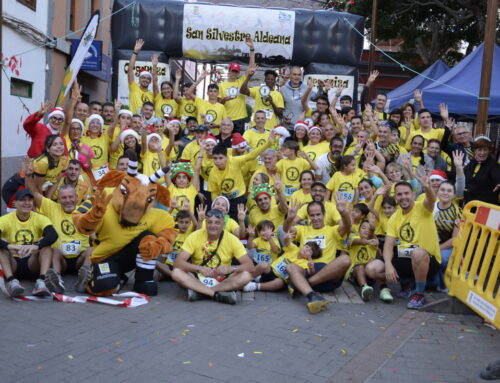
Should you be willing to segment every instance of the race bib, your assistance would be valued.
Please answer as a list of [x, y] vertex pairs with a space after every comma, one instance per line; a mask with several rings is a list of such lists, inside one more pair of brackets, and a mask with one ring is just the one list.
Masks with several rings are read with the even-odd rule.
[[200, 273], [198, 273], [198, 278], [201, 283], [208, 287], [213, 287], [219, 284], [219, 283], [215, 278], [207, 277], [203, 275]]
[[92, 171], [93, 173], [93, 175], [96, 181], [100, 180], [105, 174], [109, 172], [109, 169], [107, 165], [103, 165], [98, 168]]
[[340, 194], [342, 199], [343, 200], [347, 202], [352, 202], [354, 198], [354, 194], [349, 192], [345, 192], [339, 191]]
[[398, 257], [401, 258], [411, 258], [413, 250], [415, 249], [415, 246], [413, 245], [399, 245], [398, 247], [397, 245], [398, 253]]
[[172, 252], [167, 255], [167, 257], [165, 263], [172, 265], [174, 262], [178, 254], [177, 252]]
[[289, 185], [285, 185], [284, 192], [284, 193], [286, 197], [290, 197], [294, 192], [298, 190], [299, 189]]
[[61, 250], [64, 256], [65, 255], [76, 255], [80, 254], [81, 246], [81, 242], [78, 240], [74, 240], [70, 242], [65, 242], [61, 244]]
[[259, 252], [255, 252], [252, 257], [257, 263], [265, 262], [270, 263], [272, 262], [272, 258], [271, 255]]
[[316, 243], [321, 249], [325, 249], [326, 247], [326, 240], [325, 236], [324, 236], [320, 235], [322, 236], [318, 236], [311, 238], [307, 238], [305, 242], [307, 242], [311, 241]]
[[277, 274], [285, 280], [289, 278], [289, 276], [286, 269], [286, 266], [288, 262], [286, 259], [283, 259], [277, 264], [273, 267]]
[[274, 113], [275, 112], [271, 109], [272, 110], [266, 109], [264, 111], [266, 115], [266, 119], [268, 119], [268, 120], [273, 118]]

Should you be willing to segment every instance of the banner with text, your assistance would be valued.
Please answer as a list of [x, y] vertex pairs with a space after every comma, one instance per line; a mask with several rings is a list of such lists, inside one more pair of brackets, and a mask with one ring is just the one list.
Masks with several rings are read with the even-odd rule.
[[[355, 85], [355, 80], [354, 76], [344, 75], [337, 75], [313, 74], [309, 74], [304, 76], [304, 82], [308, 83], [307, 82], [309, 78], [313, 78], [313, 92], [318, 92], [318, 87], [320, 84], [323, 90], [328, 89], [328, 97], [330, 102], [334, 99], [336, 91], [340, 86], [344, 88], [342, 91], [341, 96], [348, 95], [354, 99]], [[312, 109], [316, 109], [316, 105], [315, 102], [309, 101], [309, 107]], [[336, 109], [340, 110], [340, 97], [338, 101], [337, 99]]]
[[251, 37], [254, 42], [256, 54], [263, 58], [283, 58], [288, 61], [292, 59], [295, 22], [295, 12], [291, 11], [260, 8], [250, 8], [207, 5], [186, 3], [184, 7], [182, 49], [184, 57], [201, 60], [230, 60], [249, 56], [249, 51], [245, 42], [247, 37]]

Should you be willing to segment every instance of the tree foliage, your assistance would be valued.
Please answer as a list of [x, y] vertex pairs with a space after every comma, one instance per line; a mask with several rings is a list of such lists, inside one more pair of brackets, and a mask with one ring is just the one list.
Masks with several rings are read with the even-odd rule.
[[[483, 41], [486, 22], [487, 0], [378, 0], [377, 40], [401, 39], [403, 42], [401, 55], [402, 59], [415, 65], [412, 59], [416, 53], [425, 67], [438, 59], [442, 59], [449, 64], [453, 65], [464, 56], [459, 52], [462, 42], [468, 43], [466, 55]], [[365, 27], [369, 32], [371, 23], [372, 0], [333, 0], [324, 2], [324, 8], [357, 14], [365, 17]], [[500, 35], [497, 22], [496, 42], [500, 44]]]

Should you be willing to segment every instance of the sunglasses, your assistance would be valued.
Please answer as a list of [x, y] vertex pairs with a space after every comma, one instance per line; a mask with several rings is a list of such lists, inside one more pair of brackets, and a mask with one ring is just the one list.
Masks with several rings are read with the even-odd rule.
[[224, 215], [220, 210], [216, 209], [211, 209], [206, 213], [206, 217], [208, 218], [213, 217], [220, 218], [224, 218]]

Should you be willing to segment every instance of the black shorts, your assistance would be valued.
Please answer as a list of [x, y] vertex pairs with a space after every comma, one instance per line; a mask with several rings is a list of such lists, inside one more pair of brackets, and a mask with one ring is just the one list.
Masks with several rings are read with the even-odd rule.
[[17, 265], [16, 270], [13, 274], [15, 278], [19, 280], [32, 279], [36, 279], [38, 276], [30, 270], [28, 266], [28, 262], [31, 256], [32, 255], [25, 257], [22, 258], [18, 257], [14, 257], [16, 264]]
[[[331, 292], [340, 287], [342, 284], [344, 278], [342, 276], [339, 281], [330, 281], [324, 282], [314, 286], [310, 286], [315, 290], [313, 291], [322, 292]], [[328, 264], [324, 263], [314, 263], [315, 272], [317, 273], [318, 272]], [[307, 270], [306, 269], [305, 278], [308, 279], [312, 276], [311, 275], [310, 276]]]
[[66, 263], [66, 268], [65, 273], [76, 274], [78, 273], [77, 262], [81, 254], [79, 256], [72, 258], [64, 258], [64, 259]]
[[[394, 255], [392, 261], [392, 263], [398, 274], [400, 279], [405, 280], [409, 279], [414, 280], [414, 275], [411, 260], [411, 258], [400, 258], [398, 255], [397, 247], [394, 247]], [[430, 255], [429, 269], [427, 275], [427, 280], [432, 280], [434, 276], [440, 269], [440, 265], [434, 256]]]
[[260, 283], [263, 283], [272, 281], [277, 278], [275, 274], [274, 274], [272, 270], [271, 270], [267, 273], [265, 273], [261, 275]]

